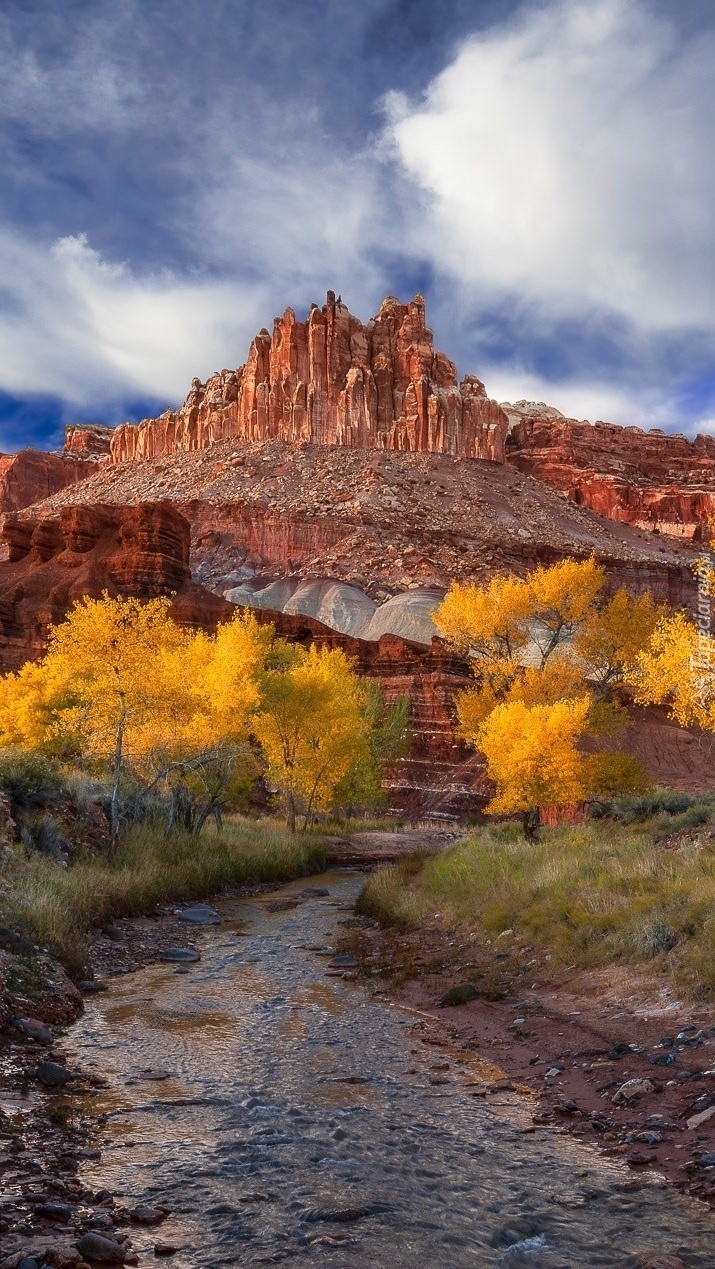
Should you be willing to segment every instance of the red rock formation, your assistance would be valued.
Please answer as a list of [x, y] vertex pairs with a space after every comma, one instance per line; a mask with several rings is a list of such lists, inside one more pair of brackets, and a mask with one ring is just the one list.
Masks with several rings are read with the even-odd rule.
[[522, 417], [512, 426], [507, 442], [507, 462], [564, 493], [570, 500], [611, 519], [649, 530], [698, 540], [709, 539], [715, 510], [715, 438], [700, 435], [692, 442], [681, 436], [603, 423], [590, 424], [554, 416], [554, 411], [536, 409], [533, 415], [520, 411]]
[[253, 341], [245, 366], [214, 375], [204, 385], [196, 378], [180, 411], [168, 410], [159, 418], [117, 428], [110, 449], [114, 463], [205, 447], [222, 440], [254, 441], [271, 439], [365, 448], [442, 452], [503, 462], [507, 419], [497, 403], [488, 399], [482, 382], [469, 375], [458, 385], [456, 367], [443, 353], [435, 352], [432, 333], [425, 325], [425, 301], [419, 295], [407, 306], [388, 296], [376, 317], [365, 327], [331, 291], [322, 310], [313, 305], [306, 321], [300, 323], [290, 308], [275, 321], [272, 335], [264, 328]]
[[63, 619], [76, 599], [86, 595], [129, 594], [145, 597], [175, 594], [174, 613], [184, 624], [206, 628], [232, 612], [231, 605], [192, 582], [189, 563], [190, 532], [188, 523], [169, 503], [129, 507], [101, 506], [64, 508], [56, 517], [7, 516], [2, 534], [8, 550], [8, 561], [0, 563], [0, 673], [17, 667], [42, 653], [48, 626]]
[[106, 426], [94, 424], [72, 424], [65, 427], [64, 444], [63, 454], [73, 454], [81, 458], [88, 459], [100, 460], [109, 458], [111, 440], [115, 429]]
[[11, 456], [0, 455], [0, 516], [8, 512], [18, 511], [52, 495], [97, 470], [95, 463], [84, 463], [73, 457], [28, 449]]

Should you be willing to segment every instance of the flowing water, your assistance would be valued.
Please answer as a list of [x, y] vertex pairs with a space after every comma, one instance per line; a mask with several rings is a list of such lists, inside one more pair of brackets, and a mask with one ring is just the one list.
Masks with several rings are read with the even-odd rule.
[[[414, 1018], [374, 998], [361, 985], [326, 976], [326, 961], [309, 948], [332, 942], [343, 904], [353, 902], [363, 878], [341, 871], [311, 881], [330, 890], [330, 898], [313, 898], [288, 911], [268, 912], [274, 893], [261, 900], [221, 902], [224, 922], [197, 935], [202, 959], [183, 975], [170, 965], [154, 965], [114, 982], [108, 994], [94, 999], [69, 1037], [74, 1059], [108, 1077], [109, 1087], [91, 1097], [92, 1112], [106, 1115], [101, 1161], [84, 1170], [87, 1184], [123, 1194], [123, 1202], [165, 1203], [173, 1213], [160, 1229], [131, 1231], [142, 1264], [156, 1263], [152, 1248], [157, 1238], [183, 1247], [169, 1262], [175, 1269], [280, 1263], [341, 1269], [463, 1269], [492, 1266], [556, 1269], [640, 1265], [649, 1254], [681, 1255], [689, 1267], [715, 1267], [715, 1223], [702, 1209], [652, 1180], [635, 1194], [620, 1190], [626, 1171], [569, 1138], [542, 1131], [522, 1133], [529, 1105], [499, 1106], [474, 1097], [458, 1078], [446, 1086], [429, 1083], [436, 1050], [414, 1043]], [[143, 1077], [147, 1067], [171, 1073], [160, 1082]], [[296, 895], [306, 882], [286, 886], [280, 896]]]

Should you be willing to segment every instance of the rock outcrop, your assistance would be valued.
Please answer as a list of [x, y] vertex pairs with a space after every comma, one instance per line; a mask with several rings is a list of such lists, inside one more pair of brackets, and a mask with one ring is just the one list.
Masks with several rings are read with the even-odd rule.
[[503, 406], [511, 422], [506, 448], [507, 460], [513, 467], [554, 487], [579, 506], [587, 507], [603, 516], [650, 531], [701, 541], [709, 540], [715, 509], [715, 438], [699, 435], [692, 442], [683, 436], [598, 422], [593, 424], [567, 419], [540, 403], [517, 402], [515, 406]]
[[84, 459], [91, 459], [96, 461], [109, 460], [111, 441], [115, 431], [112, 427], [96, 424], [70, 424], [65, 429], [63, 454], [68, 455], [72, 454]]
[[469, 375], [458, 384], [456, 367], [443, 353], [435, 352], [432, 332], [426, 327], [424, 299], [419, 295], [407, 306], [388, 296], [374, 320], [364, 326], [331, 291], [323, 309], [313, 306], [307, 319], [301, 323], [290, 308], [275, 320], [272, 334], [264, 328], [252, 342], [245, 366], [213, 375], [205, 384], [194, 378], [187, 400], [178, 411], [168, 410], [158, 418], [116, 428], [110, 452], [115, 463], [204, 448], [225, 440], [248, 442], [272, 439], [351, 447], [451, 453], [503, 463], [507, 420], [499, 405], [488, 398], [482, 382]]
[[96, 471], [96, 464], [79, 461], [73, 457], [28, 449], [13, 455], [0, 455], [0, 515], [20, 510], [47, 498]]
[[2, 533], [8, 559], [0, 564], [0, 673], [17, 668], [26, 661], [42, 654], [49, 625], [61, 621], [76, 600], [84, 596], [100, 597], [103, 593], [136, 595], [141, 597], [174, 596], [174, 615], [186, 625], [207, 628], [233, 610], [228, 603], [192, 582], [190, 567], [190, 529], [186, 520], [168, 502], [134, 507], [100, 506], [74, 506], [50, 517], [7, 515]]

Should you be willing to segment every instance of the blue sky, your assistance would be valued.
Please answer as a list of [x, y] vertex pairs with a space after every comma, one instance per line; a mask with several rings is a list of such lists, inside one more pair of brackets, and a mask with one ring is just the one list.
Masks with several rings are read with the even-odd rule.
[[478, 373], [497, 399], [544, 398], [570, 416], [715, 432], [715, 81], [715, 15], [703, 0], [526, 0], [264, 0], [263, 5], [231, 0], [8, 0], [0, 12], [0, 449], [57, 444], [64, 422], [83, 418], [111, 423], [152, 414], [183, 399], [191, 377], [242, 362], [252, 334], [290, 303], [300, 314], [332, 288], [366, 321], [388, 291], [405, 299], [422, 289], [437, 340], [464, 372]]

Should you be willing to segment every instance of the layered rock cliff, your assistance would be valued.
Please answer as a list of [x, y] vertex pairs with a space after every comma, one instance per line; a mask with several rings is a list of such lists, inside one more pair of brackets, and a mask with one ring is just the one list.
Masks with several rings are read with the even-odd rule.
[[503, 462], [507, 420], [498, 404], [488, 399], [482, 382], [468, 375], [458, 384], [456, 367], [443, 353], [435, 352], [432, 332], [426, 327], [424, 298], [417, 296], [407, 306], [388, 296], [376, 317], [364, 326], [331, 291], [323, 309], [313, 305], [306, 321], [300, 322], [290, 308], [275, 320], [272, 334], [264, 328], [252, 342], [246, 364], [233, 371], [224, 370], [203, 383], [194, 378], [187, 400], [178, 411], [168, 410], [159, 418], [117, 428], [110, 447], [114, 463], [209, 447], [219, 441], [253, 442], [271, 439], [353, 447], [448, 453]]
[[507, 462], [515, 468], [556, 488], [577, 505], [586, 507], [610, 519], [638, 526], [646, 530], [700, 541], [710, 539], [715, 511], [715, 438], [699, 434], [692, 442], [683, 436], [599, 422], [591, 424], [564, 418], [551, 408], [521, 401], [516, 407], [504, 405], [511, 424], [506, 447]]
[[[0, 564], [0, 673], [42, 654], [49, 624], [61, 621], [77, 598], [104, 594], [173, 595], [173, 616], [184, 625], [210, 630], [235, 612], [235, 606], [191, 580], [191, 526], [169, 503], [145, 503], [130, 507], [99, 504], [71, 506], [45, 516], [34, 514], [9, 516], [3, 532], [9, 558]], [[324, 625], [305, 613], [258, 610], [258, 620], [274, 623], [281, 635], [291, 641], [343, 647], [362, 674], [380, 681], [387, 701], [408, 695], [411, 706], [412, 743], [408, 756], [391, 771], [389, 785], [391, 804], [412, 814], [478, 811], [489, 794], [480, 757], [466, 749], [455, 735], [454, 695], [469, 682], [468, 667], [436, 638], [425, 644], [386, 633], [371, 639], [355, 638]], [[691, 790], [710, 787], [713, 753], [655, 711], [638, 711], [629, 740], [630, 750], [641, 755], [655, 776]]]
[[97, 469], [94, 463], [86, 464], [72, 457], [28, 449], [13, 455], [0, 455], [0, 516], [8, 512], [20, 510], [48, 497], [85, 477]]

